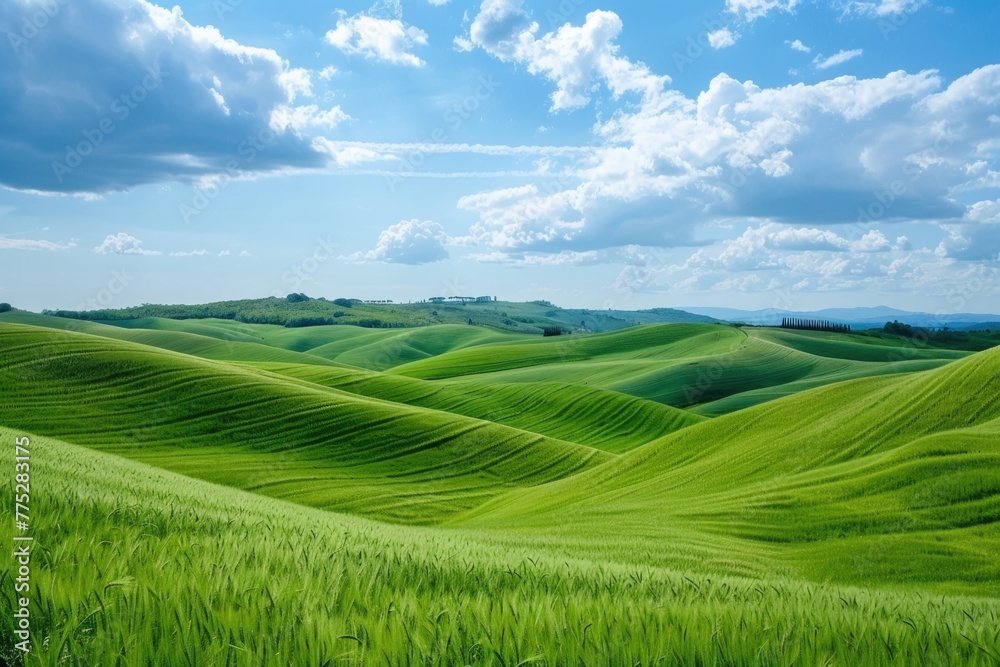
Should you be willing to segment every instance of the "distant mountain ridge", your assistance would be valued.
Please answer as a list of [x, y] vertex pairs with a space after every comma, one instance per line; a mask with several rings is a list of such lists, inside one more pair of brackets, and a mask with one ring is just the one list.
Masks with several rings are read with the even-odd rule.
[[996, 328], [1000, 322], [1000, 314], [953, 313], [937, 314], [907, 311], [886, 306], [877, 307], [831, 308], [814, 311], [795, 311], [779, 309], [745, 310], [730, 308], [696, 307], [682, 307], [685, 311], [728, 321], [737, 321], [768, 326], [780, 325], [782, 318], [789, 317], [826, 320], [868, 328], [882, 326], [888, 321], [896, 320], [915, 326], [938, 328], [944, 327], [955, 328], [966, 328], [978, 326], [985, 328]]

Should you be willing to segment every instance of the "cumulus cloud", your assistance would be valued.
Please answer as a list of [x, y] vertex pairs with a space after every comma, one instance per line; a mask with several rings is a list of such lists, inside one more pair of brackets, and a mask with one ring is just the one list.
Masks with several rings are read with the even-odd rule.
[[760, 227], [764, 246], [780, 249], [799, 251], [843, 251], [851, 247], [849, 242], [832, 231], [813, 228], [782, 228], [775, 231], [770, 227]]
[[880, 230], [871, 230], [865, 234], [858, 240], [851, 245], [851, 249], [857, 252], [867, 253], [882, 252], [890, 250], [892, 246], [887, 237]]
[[786, 42], [790, 47], [793, 50], [805, 53], [810, 53], [812, 48], [806, 46], [801, 40], [797, 39], [793, 41]]
[[430, 263], [446, 259], [450, 256], [444, 245], [449, 239], [441, 225], [432, 221], [421, 221], [417, 219], [411, 219], [394, 224], [381, 232], [376, 246], [373, 250], [363, 253], [355, 253], [347, 258], [356, 261], [373, 261], [414, 265]]
[[722, 49], [734, 45], [738, 39], [739, 35], [731, 31], [727, 28], [722, 28], [708, 33], [707, 37], [710, 46], [715, 49]]
[[947, 242], [960, 243], [959, 235], [952, 235], [935, 250], [926, 247], [913, 249], [902, 236], [894, 246], [889, 246], [880, 230], [870, 229], [854, 242], [829, 230], [798, 228], [771, 223], [748, 227], [736, 238], [722, 240], [694, 252], [685, 259], [670, 261], [657, 252], [633, 249], [630, 254], [639, 260], [626, 264], [613, 285], [619, 293], [670, 291], [674, 294], [717, 291], [774, 292], [784, 294], [803, 291], [815, 292], [852, 290], [919, 291], [929, 296], [947, 296], [956, 284], [976, 280], [985, 285], [995, 286], [1000, 270], [997, 266], [984, 263], [961, 265], [943, 249]]
[[[940, 126], [938, 114], [923, 114], [915, 103], [940, 88], [940, 80], [933, 71], [913, 75], [897, 72], [880, 79], [840, 78], [808, 86], [802, 84], [767, 90], [720, 74], [696, 100], [665, 90], [649, 95], [637, 110], [622, 110], [597, 127], [597, 135], [606, 143], [576, 171], [574, 179], [541, 187], [531, 185], [477, 193], [458, 200], [459, 207], [479, 214], [471, 234], [481, 243], [499, 249], [583, 249], [630, 244], [668, 244], [688, 241], [693, 225], [734, 217], [767, 217], [829, 223], [855, 220], [885, 185], [904, 175], [900, 168], [916, 146], [934, 146], [929, 127]], [[920, 182], [921, 188], [909, 186], [893, 198], [891, 210], [878, 213], [892, 219], [953, 217], [959, 212], [944, 186], [948, 171], [943, 165], [911, 165], [905, 183]], [[967, 151], [977, 138], [970, 136], [952, 148]]]
[[135, 237], [123, 232], [119, 232], [118, 234], [108, 235], [104, 241], [93, 249], [94, 253], [105, 254], [154, 255], [162, 255], [160, 251], [147, 250], [142, 248], [143, 242]]
[[654, 75], [644, 64], [634, 62], [620, 55], [616, 40], [624, 27], [618, 14], [599, 10], [588, 13], [582, 26], [564, 25], [552, 32], [539, 35], [540, 28], [522, 8], [522, 0], [484, 0], [479, 13], [471, 23], [468, 37], [460, 38], [457, 43], [464, 50], [479, 47], [502, 60], [522, 63], [530, 73], [544, 77], [554, 83], [556, 89], [551, 96], [553, 111], [573, 109], [585, 106], [602, 83], [617, 97], [630, 92], [649, 93], [670, 81], [669, 77]]
[[[621, 55], [615, 41], [622, 27], [619, 18], [608, 12], [592, 12], [580, 26], [565, 25], [544, 35], [516, 0], [485, 0], [467, 36], [470, 44], [506, 61], [527, 64], [530, 71], [554, 84], [553, 111], [581, 106], [603, 86], [614, 96], [627, 89], [639, 99], [600, 119], [593, 128], [597, 147], [563, 177], [466, 195], [457, 206], [477, 214], [467, 240], [500, 253], [586, 251], [630, 245], [673, 246], [693, 244], [695, 227], [742, 220], [771, 220], [809, 226], [913, 220], [944, 221], [961, 219], [965, 209], [953, 197], [958, 188], [985, 188], [1000, 151], [990, 124], [981, 121], [1000, 112], [1000, 66], [986, 66], [948, 84], [933, 70], [911, 73], [899, 71], [866, 80], [848, 75], [815, 83], [766, 88], [719, 73], [702, 93], [692, 98], [668, 88], [669, 80]], [[872, 256], [885, 243], [873, 236], [854, 252]], [[557, 67], [539, 54], [560, 53]], [[748, 3], [741, 11], [756, 12]]]
[[959, 223], [943, 225], [947, 235], [938, 246], [937, 251], [942, 256], [958, 260], [973, 261], [987, 261], [1000, 262], [1000, 200], [984, 200], [975, 203], [968, 207], [965, 214]]
[[937, 249], [939, 255], [952, 259], [970, 261], [984, 261], [994, 263], [1000, 262], [1000, 230], [982, 226], [960, 225], [950, 225], [946, 227], [948, 235], [942, 240]]
[[410, 51], [415, 47], [428, 45], [428, 34], [417, 27], [404, 24], [400, 18], [384, 18], [363, 14], [349, 16], [342, 16], [337, 22], [336, 27], [325, 34], [326, 41], [345, 53], [394, 64], [417, 67], [424, 66], [424, 61]]
[[[76, 0], [61, 4], [60, 15], [30, 40], [17, 41], [0, 51], [0, 100], [0, 151], [6, 156], [0, 165], [0, 185], [25, 191], [67, 193], [102, 193], [165, 180], [192, 182], [206, 175], [225, 171], [227, 163], [240, 159], [240, 145], [267, 132], [266, 150], [259, 150], [252, 165], [241, 165], [256, 172], [321, 167], [326, 158], [293, 130], [320, 119], [326, 127], [343, 116], [339, 108], [294, 111], [298, 100], [312, 96], [311, 72], [293, 67], [273, 50], [247, 46], [225, 37], [218, 29], [189, 24], [179, 8], [168, 10], [143, 0]], [[32, 3], [0, 2], [0, 25], [21, 26], [38, 5]], [[289, 131], [272, 132], [272, 118], [289, 120], [278, 124]]]
[[968, 208], [966, 218], [974, 222], [981, 223], [1000, 224], [1000, 200], [986, 200], [975, 203]]

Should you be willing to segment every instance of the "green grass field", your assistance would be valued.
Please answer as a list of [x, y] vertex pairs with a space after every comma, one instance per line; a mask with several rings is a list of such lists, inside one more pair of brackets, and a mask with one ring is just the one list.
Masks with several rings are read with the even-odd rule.
[[[14, 437], [31, 437], [32, 654], [14, 650], [12, 570], [3, 576], [1, 659], [31, 665], [996, 665], [1000, 657], [1000, 348], [977, 353], [920, 347], [892, 339], [694, 323], [645, 325], [606, 333], [545, 337], [458, 325], [393, 330], [339, 326], [292, 329], [222, 320], [140, 320], [104, 324], [14, 312], [0, 315], [0, 436], [13, 471]], [[14, 476], [9, 474], [1, 507], [14, 514]]]

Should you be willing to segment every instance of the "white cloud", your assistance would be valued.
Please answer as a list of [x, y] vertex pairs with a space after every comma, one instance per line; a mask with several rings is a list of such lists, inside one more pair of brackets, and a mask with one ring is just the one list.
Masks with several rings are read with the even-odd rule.
[[936, 250], [938, 255], [945, 258], [974, 262], [988, 262], [996, 266], [1000, 263], [1000, 230], [987, 225], [949, 225], [945, 227], [948, 234], [941, 242]]
[[842, 50], [835, 54], [826, 58], [819, 56], [813, 61], [817, 70], [824, 70], [844, 63], [863, 55], [863, 49], [856, 49], [852, 50]]
[[923, 7], [929, 4], [928, 0], [880, 0], [876, 2], [849, 0], [842, 5], [845, 12], [868, 16], [883, 17], [914, 13]]
[[806, 46], [801, 40], [797, 39], [790, 42], [785, 41], [790, 47], [793, 50], [805, 53], [810, 53], [812, 48]]
[[[835, 0], [829, 4], [846, 15], [855, 15], [873, 17], [883, 17], [914, 13], [929, 4], [929, 0]], [[726, 0], [726, 8], [749, 22], [776, 12], [794, 13], [801, 0]]]
[[351, 118], [338, 106], [323, 111], [315, 104], [298, 106], [278, 105], [272, 110], [269, 122], [270, 128], [277, 132], [292, 130], [298, 133], [305, 133], [311, 128], [320, 128], [331, 129]]
[[[470, 235], [480, 243], [500, 250], [581, 250], [633, 243], [667, 245], [690, 242], [693, 227], [726, 218], [755, 217], [845, 222], [858, 218], [858, 208], [872, 202], [873, 193], [899, 177], [900, 149], [928, 143], [927, 127], [940, 121], [920, 112], [914, 103], [941, 87], [935, 72], [912, 74], [897, 72], [880, 79], [840, 78], [815, 84], [766, 89], [719, 74], [694, 101], [668, 89], [647, 94], [639, 107], [622, 109], [595, 128], [604, 145], [582, 161], [573, 178], [542, 188], [532, 185], [470, 195], [459, 200], [458, 206], [478, 214]], [[955, 206], [938, 187], [909, 188], [893, 205], [892, 217], [946, 217]]]
[[240, 252], [239, 256], [242, 257], [253, 257], [253, 255], [248, 251], [245, 250]]
[[[619, 293], [669, 291], [674, 294], [717, 291], [780, 292], [789, 300], [789, 293], [858, 290], [920, 292], [929, 296], [946, 296], [954, 293], [953, 285], [975, 280], [984, 285], [995, 286], [1000, 273], [1000, 267], [983, 264], [958, 265], [949, 253], [961, 253], [968, 248], [969, 240], [953, 232], [935, 251], [928, 248], [913, 249], [904, 236], [889, 248], [881, 231], [871, 230], [854, 243], [830, 230], [791, 227], [766, 223], [745, 230], [740, 236], [699, 249], [682, 261], [668, 261], [654, 253], [648, 253], [643, 261], [630, 263], [623, 268], [613, 286]], [[1000, 251], [994, 243], [992, 253]]]
[[136, 238], [124, 232], [113, 235], [108, 235], [104, 241], [92, 250], [99, 254], [120, 254], [143, 255], [159, 255], [163, 253], [157, 251], [142, 249], [143, 242]]
[[800, 0], [726, 0], [726, 6], [729, 11], [740, 16], [742, 18], [750, 21], [763, 17], [772, 12], [777, 11], [792, 12]]
[[[556, 178], [467, 195], [458, 201], [459, 208], [476, 213], [467, 241], [507, 255], [530, 252], [586, 251], [632, 244], [675, 246], [693, 243], [695, 227], [752, 220], [796, 221], [803, 225], [828, 225], [856, 221], [871, 211], [884, 221], [957, 219], [963, 210], [951, 195], [957, 187], [975, 188], [988, 169], [968, 172], [966, 166], [978, 160], [994, 163], [991, 128], [980, 120], [1000, 110], [999, 68], [988, 67], [961, 78], [943, 90], [938, 72], [892, 72], [880, 78], [839, 77], [816, 83], [764, 88], [720, 74], [694, 99], [666, 87], [669, 81], [621, 54], [615, 41], [622, 28], [619, 17], [606, 11], [588, 14], [582, 26], [564, 25], [544, 35], [517, 0], [486, 0], [471, 24], [468, 40], [502, 60], [525, 65], [532, 73], [553, 83], [553, 110], [584, 105], [602, 84], [614, 95], [629, 90], [639, 98], [603, 114], [593, 130], [598, 145], [586, 155], [564, 157], [573, 165]], [[889, 207], [875, 197], [897, 181], [902, 190], [890, 194]]]
[[395, 155], [390, 152], [381, 150], [374, 150], [364, 145], [358, 145], [340, 142], [334, 142], [320, 136], [313, 142], [317, 149], [325, 153], [330, 157], [332, 165], [342, 169], [365, 163], [397, 159]]
[[287, 68], [279, 75], [278, 80], [285, 92], [289, 102], [293, 102], [300, 95], [306, 97], [313, 97], [311, 74], [309, 70], [302, 68]]
[[[273, 109], [312, 94], [310, 72], [292, 66], [273, 50], [240, 44], [213, 27], [188, 23], [179, 7], [168, 10], [144, 0], [74, 0], [72, 14], [47, 22], [43, 38], [15, 48], [0, 49], [0, 93], [7, 121], [0, 128], [0, 185], [25, 192], [90, 194], [124, 190], [141, 184], [165, 181], [192, 182], [207, 175], [225, 172], [227, 163], [238, 157], [241, 143], [267, 129]], [[247, 169], [259, 173], [321, 166], [323, 157], [293, 131], [272, 136]], [[36, 2], [1, 2], [0, 25], [21, 26], [39, 8]]]
[[969, 207], [966, 216], [969, 220], [980, 223], [995, 224], [1000, 224], [1000, 200], [988, 200], [975, 203]]
[[549, 266], [572, 265], [577, 266], [598, 264], [602, 259], [601, 253], [595, 251], [578, 252], [574, 251], [562, 251], [558, 253], [547, 254], [525, 253], [506, 253], [494, 251], [490, 253], [470, 255], [472, 259], [484, 263], [504, 264], [514, 266]]
[[857, 241], [851, 245], [851, 249], [857, 252], [869, 253], [876, 252], [884, 252], [890, 250], [892, 246], [887, 237], [880, 230], [870, 230]]
[[538, 26], [532, 22], [527, 12], [522, 9], [523, 0], [483, 0], [479, 11], [469, 27], [469, 36], [456, 39], [456, 46], [461, 50], [470, 51], [477, 46], [504, 60], [513, 59], [521, 35], [526, 33], [530, 35], [532, 31], [537, 31]]
[[171, 252], [170, 255], [172, 257], [185, 257], [200, 256], [204, 256], [209, 254], [207, 250], [201, 249], [202, 250], [188, 251], [181, 251]]
[[722, 28], [708, 33], [707, 38], [711, 47], [718, 50], [734, 45], [739, 37], [739, 35], [730, 31], [728, 28]]
[[380, 18], [363, 14], [340, 18], [335, 28], [325, 33], [327, 42], [348, 54], [405, 66], [421, 67], [426, 63], [410, 51], [415, 47], [428, 45], [428, 34], [417, 27], [404, 24], [400, 18]]
[[380, 233], [378, 243], [373, 250], [363, 253], [355, 253], [346, 258], [355, 261], [372, 261], [416, 265], [439, 261], [449, 258], [449, 253], [443, 244], [449, 240], [442, 226], [432, 221], [423, 221], [412, 219], [396, 223]]
[[768, 157], [760, 161], [760, 168], [766, 175], [775, 178], [779, 178], [787, 176], [793, 172], [787, 161], [793, 156], [793, 152], [787, 149], [783, 149], [772, 154]]
[[19, 250], [45, 250], [54, 251], [66, 249], [71, 246], [56, 243], [44, 240], [24, 239], [20, 239], [0, 237], [0, 249]]
[[218, 253], [219, 258], [220, 257], [225, 257], [230, 255], [230, 251], [228, 250], [223, 250]]
[[1000, 262], [1000, 200], [984, 200], [975, 203], [968, 207], [961, 223], [943, 225], [943, 227], [948, 233], [938, 246], [937, 251], [942, 256], [959, 260]]
[[765, 246], [778, 249], [800, 251], [846, 251], [850, 246], [849, 242], [832, 231], [813, 228], [789, 228], [761, 227], [763, 242]]
[[476, 46], [503, 60], [515, 61], [525, 65], [528, 71], [552, 81], [556, 88], [552, 95], [552, 111], [567, 110], [585, 106], [602, 83], [617, 97], [630, 92], [648, 94], [670, 81], [669, 77], [655, 75], [643, 64], [618, 55], [619, 47], [615, 42], [622, 29], [622, 21], [616, 13], [598, 10], [588, 13], [582, 26], [563, 25], [554, 31], [538, 36], [539, 28], [521, 7], [522, 0], [484, 0], [479, 13], [470, 26], [469, 36], [456, 42], [460, 49], [468, 50]]

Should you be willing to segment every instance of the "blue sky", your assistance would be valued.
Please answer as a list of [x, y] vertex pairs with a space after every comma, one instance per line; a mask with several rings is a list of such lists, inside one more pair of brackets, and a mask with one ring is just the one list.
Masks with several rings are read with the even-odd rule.
[[492, 294], [508, 300], [548, 299], [563, 306], [631, 308], [687, 305], [798, 309], [881, 304], [932, 312], [997, 311], [1000, 282], [1000, 8], [995, 2], [942, 3], [935, 0], [720, 0], [702, 3], [553, 0], [416, 0], [336, 3], [193, 0], [166, 6], [138, 0], [7, 0], [0, 8], [0, 300], [25, 308], [121, 307], [146, 302], [188, 303], [304, 292], [312, 296], [405, 300], [456, 294]]

